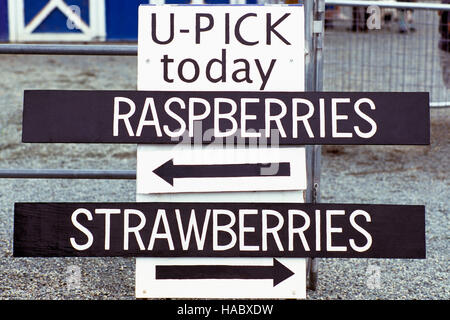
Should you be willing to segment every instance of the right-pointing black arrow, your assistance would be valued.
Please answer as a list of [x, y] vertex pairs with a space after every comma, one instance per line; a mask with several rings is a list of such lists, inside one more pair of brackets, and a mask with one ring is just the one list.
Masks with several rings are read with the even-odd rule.
[[[173, 186], [173, 178], [202, 178], [247, 177], [270, 176], [290, 176], [290, 162], [271, 163], [231, 164], [207, 164], [195, 165], [191, 164], [187, 165], [175, 165], [172, 158], [153, 171], [154, 173]], [[278, 165], [278, 168], [274, 174], [264, 174], [263, 168], [267, 168], [274, 165]]]
[[156, 280], [173, 279], [185, 280], [190, 279], [273, 279], [273, 285], [274, 287], [294, 274], [291, 270], [286, 267], [277, 260], [273, 258], [273, 265], [263, 266], [258, 266], [248, 265], [244, 266], [238, 265], [156, 265], [155, 276]]

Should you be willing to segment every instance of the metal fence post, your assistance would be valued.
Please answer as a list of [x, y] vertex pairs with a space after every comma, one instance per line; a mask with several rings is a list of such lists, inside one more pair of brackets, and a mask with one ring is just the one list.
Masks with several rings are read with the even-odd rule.
[[[314, 21], [315, 27], [313, 31], [314, 45], [314, 71], [315, 73], [314, 78], [315, 84], [314, 91], [322, 91], [323, 87], [323, 46], [324, 30], [325, 8], [325, 0], [316, 0], [314, 10]], [[320, 202], [320, 185], [321, 163], [321, 146], [315, 144], [313, 152], [313, 164], [312, 171], [313, 175], [312, 198], [312, 202], [315, 203]], [[311, 258], [311, 266], [309, 278], [309, 288], [312, 290], [316, 290], [318, 278], [318, 267], [319, 263], [317, 258]]]
[[[305, 87], [306, 91], [321, 91], [323, 78], [323, 60], [322, 56], [323, 40], [323, 33], [325, 6], [324, 0], [304, 0], [305, 22]], [[308, 182], [306, 198], [306, 202], [310, 202], [314, 203], [319, 201], [320, 197], [320, 173], [321, 147], [317, 145], [306, 146], [307, 166], [308, 170], [307, 175]], [[308, 259], [307, 277], [307, 287], [312, 290], [315, 290], [317, 286], [318, 262], [316, 258]]]

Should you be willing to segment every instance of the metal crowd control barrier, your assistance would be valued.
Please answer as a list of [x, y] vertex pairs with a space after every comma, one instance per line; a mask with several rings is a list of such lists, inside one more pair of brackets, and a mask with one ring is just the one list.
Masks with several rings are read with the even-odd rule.
[[[445, 85], [441, 69], [448, 68], [450, 53], [439, 49], [438, 44], [440, 39], [439, 26], [439, 12], [450, 11], [450, 5], [439, 3], [383, 1], [326, 0], [325, 38], [324, 49], [324, 74], [323, 85], [325, 91], [425, 91], [430, 92], [430, 107], [450, 107], [450, 89], [449, 84]], [[375, 24], [374, 18], [379, 18], [379, 26]]]
[[131, 180], [136, 179], [136, 170], [81, 170], [59, 169], [0, 169], [0, 178], [8, 178], [45, 179], [126, 179]]
[[137, 45], [93, 45], [71, 44], [57, 45], [59, 44], [0, 44], [0, 54], [19, 54], [52, 55], [101, 55], [106, 56], [110, 55], [117, 56], [137, 56]]
[[[305, 18], [305, 83], [306, 91], [322, 91], [322, 74], [323, 70], [322, 63], [323, 23], [325, 8], [324, 0], [305, 0], [299, 2], [304, 4]], [[98, 55], [133, 56], [137, 55], [137, 45], [94, 45], [72, 44], [68, 45], [50, 44], [0, 44], [0, 54], [23, 54], [46, 55]], [[0, 178], [54, 179], [136, 179], [136, 170], [75, 170], [53, 169], [0, 169]], [[320, 168], [321, 146], [315, 145], [306, 146], [307, 180], [306, 202], [320, 202]], [[316, 289], [318, 277], [318, 261], [314, 258], [308, 258], [307, 269], [307, 287], [312, 290]]]

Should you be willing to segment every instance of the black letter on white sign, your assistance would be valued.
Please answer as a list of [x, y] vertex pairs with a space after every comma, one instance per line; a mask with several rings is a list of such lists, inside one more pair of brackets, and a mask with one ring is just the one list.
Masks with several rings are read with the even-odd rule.
[[243, 44], [246, 45], [250, 46], [258, 44], [259, 41], [252, 41], [254, 42], [247, 41], [241, 36], [240, 31], [240, 27], [242, 23], [244, 20], [245, 19], [250, 16], [258, 16], [254, 13], [249, 13], [247, 14], [246, 14], [237, 20], [239, 21], [236, 22], [235, 31], [235, 36], [238, 41]]
[[171, 59], [167, 56], [169, 55], [164, 55], [162, 60], [161, 61], [163, 65], [163, 77], [166, 82], [172, 83], [174, 80], [169, 78], [168, 73], [168, 64], [174, 62], [174, 59]]
[[267, 21], [266, 30], [267, 44], [270, 45], [271, 43], [271, 34], [272, 32], [277, 35], [278, 38], [288, 45], [291, 45], [283, 36], [274, 29], [285, 19], [291, 14], [287, 13], [284, 15], [279, 19], [272, 25], [271, 22], [271, 13], [267, 13]]
[[174, 15], [172, 12], [170, 15], [170, 34], [169, 39], [165, 41], [161, 41], [157, 38], [156, 33], [156, 15], [154, 12], [152, 15], [152, 30], [151, 35], [152, 33], [152, 39], [155, 43], [160, 44], [167, 44], [171, 42], [173, 40], [174, 36]]
[[[214, 24], [214, 20], [211, 14], [204, 14], [200, 13], [196, 15], [196, 38], [195, 43], [198, 44], [200, 43], [200, 32], [208, 31], [208, 30], [212, 29], [212, 28]], [[208, 18], [209, 22], [209, 24], [204, 28], [200, 28], [200, 18], [201, 18], [204, 17]]]

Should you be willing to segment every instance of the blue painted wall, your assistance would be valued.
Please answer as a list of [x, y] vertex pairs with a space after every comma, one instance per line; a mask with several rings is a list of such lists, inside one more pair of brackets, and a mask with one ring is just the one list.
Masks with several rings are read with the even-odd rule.
[[8, 15], [7, 0], [0, 0], [0, 41], [7, 41], [9, 40]]
[[137, 41], [138, 25], [138, 8], [140, 4], [148, 4], [149, 0], [129, 0], [125, 1], [121, 0], [105, 0], [106, 22], [107, 41]]
[[[137, 41], [138, 27], [138, 7], [142, 4], [148, 4], [150, 0], [96, 0], [99, 1], [105, 1], [105, 11], [106, 41]], [[67, 28], [67, 17], [62, 14], [59, 10], [55, 10], [35, 29], [34, 33], [47, 33], [45, 32], [57, 33], [80, 32], [80, 30]], [[36, 15], [50, 0], [24, 0], [24, 15], [25, 23], [28, 24]], [[9, 41], [8, 13], [7, 0], [0, 0], [0, 41]], [[63, 0], [69, 5], [77, 5], [80, 9], [81, 18], [89, 25], [89, 0]], [[170, 4], [189, 4], [192, 0], [166, 0], [165, 3]], [[230, 0], [205, 0], [205, 4], [228, 4]], [[256, 4], [258, 0], [247, 0], [247, 4]]]
[[[106, 20], [106, 25], [107, 41], [137, 41], [138, 27], [138, 8], [140, 4], [148, 4], [149, 0], [129, 0], [125, 1], [121, 0], [105, 0]], [[187, 4], [191, 3], [191, 0], [166, 0], [165, 4]], [[229, 4], [229, 0], [205, 0], [205, 4]], [[247, 0], [247, 4], [256, 4], [258, 0]]]

